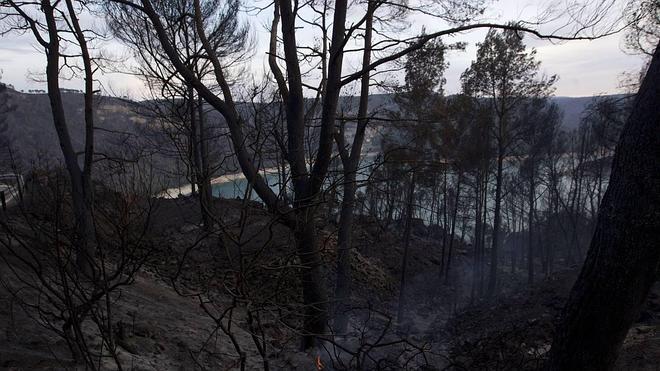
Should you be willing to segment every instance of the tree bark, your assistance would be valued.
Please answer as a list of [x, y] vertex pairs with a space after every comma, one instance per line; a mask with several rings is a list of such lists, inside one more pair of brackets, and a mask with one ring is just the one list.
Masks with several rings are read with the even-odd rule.
[[533, 234], [535, 207], [535, 200], [536, 186], [534, 178], [534, 166], [532, 163], [532, 167], [530, 176], [528, 201], [529, 205], [528, 222], [528, 255], [527, 259], [528, 271], [528, 285], [533, 285], [534, 279], [534, 234]]
[[315, 346], [317, 337], [325, 333], [328, 320], [327, 316], [327, 299], [323, 285], [322, 262], [317, 246], [317, 232], [313, 217], [312, 207], [306, 207], [304, 211], [299, 212], [299, 228], [295, 231], [295, 235], [297, 247], [297, 254], [300, 260], [302, 267], [300, 271], [304, 309], [302, 349], [309, 349]]
[[[85, 153], [85, 164], [89, 163], [89, 167], [83, 171], [78, 164], [77, 155], [73, 147], [67, 125], [59, 83], [60, 60], [60, 39], [57, 22], [54, 14], [55, 10], [49, 1], [45, 0], [41, 2], [48, 29], [49, 38], [46, 69], [48, 93], [53, 120], [71, 183], [71, 193], [76, 234], [74, 243], [76, 250], [76, 264], [80, 272], [91, 278], [94, 273], [94, 264], [95, 246], [93, 242], [93, 225], [91, 205], [92, 196], [91, 189], [91, 165], [93, 153]], [[81, 47], [84, 51], [83, 62], [85, 66], [85, 103], [86, 145], [85, 150], [93, 151], [93, 120], [92, 104], [93, 96], [90, 58], [87, 52], [85, 40], [72, 8], [72, 4], [68, 1], [69, 11], [75, 27], [74, 31]]]
[[503, 171], [504, 149], [501, 143], [499, 146], [497, 162], [496, 186], [494, 216], [493, 231], [491, 250], [491, 262], [488, 289], [488, 296], [492, 296], [496, 295], [497, 285], [498, 254], [500, 238], [499, 238], [501, 226], [501, 205], [502, 193]]
[[204, 101], [202, 97], [198, 95], [198, 101], [196, 107], [198, 111], [197, 118], [197, 127], [198, 133], [196, 136], [196, 142], [195, 146], [197, 154], [198, 172], [198, 186], [202, 219], [204, 228], [207, 231], [212, 230], [214, 223], [214, 211], [209, 162], [209, 156], [207, 136], [207, 131], [204, 110]]
[[[362, 78], [361, 85], [360, 100], [358, 110], [358, 121], [355, 135], [348, 158], [342, 156], [344, 171], [343, 195], [340, 215], [338, 237], [337, 278], [335, 297], [336, 302], [334, 329], [337, 333], [345, 332], [348, 324], [348, 307], [347, 303], [350, 298], [352, 287], [351, 267], [352, 227], [354, 215], [357, 172], [368, 119], [369, 81], [371, 75], [367, 71]], [[362, 66], [369, 66], [371, 59], [371, 45], [373, 26], [373, 19], [374, 7], [373, 2], [369, 2], [366, 18]], [[339, 151], [346, 151], [343, 147]]]
[[473, 300], [477, 295], [481, 293], [479, 287], [479, 283], [481, 280], [481, 262], [480, 245], [482, 229], [482, 194], [481, 190], [482, 186], [481, 173], [479, 169], [475, 181], [474, 193], [475, 199], [475, 221], [474, 226], [473, 249], [473, 257], [474, 261], [473, 266], [473, 278], [471, 294], [471, 300]]
[[443, 197], [442, 204], [443, 202], [442, 211], [442, 235], [441, 258], [441, 264], [439, 272], [439, 278], [442, 279], [444, 272], [446, 268], [446, 255], [448, 231], [448, 214], [447, 209], [448, 205], [448, 198], [447, 175], [448, 169], [443, 169]]
[[338, 235], [337, 278], [335, 293], [335, 299], [337, 302], [335, 310], [334, 329], [335, 333], [341, 333], [345, 332], [348, 324], [348, 315], [347, 311], [349, 306], [347, 302], [350, 298], [352, 288], [351, 261], [350, 252], [352, 240], [352, 225], [354, 218], [354, 209], [356, 185], [355, 184], [355, 174], [351, 172], [343, 187], [343, 197], [340, 215], [340, 219]]
[[454, 244], [456, 223], [459, 205], [461, 188], [462, 174], [459, 172], [457, 175], [456, 193], [452, 212], [451, 223], [451, 228], [447, 260], [445, 270], [445, 284], [449, 284], [450, 271], [452, 255]]
[[197, 192], [201, 170], [201, 162], [200, 153], [198, 149], [197, 122], [196, 102], [194, 93], [194, 89], [190, 86], [188, 86], [187, 97], [187, 106], [190, 122], [188, 142], [188, 159], [191, 190], [191, 194], [200, 198], [201, 201], [201, 195]]
[[660, 48], [657, 48], [645, 78], [636, 98], [632, 113], [628, 119], [616, 149], [609, 185], [602, 202], [595, 231], [584, 266], [572, 290], [556, 332], [547, 366], [547, 370], [612, 370], [617, 354], [629, 328], [639, 315], [643, 303], [657, 275], [660, 259], [657, 237], [660, 229], [660, 173], [657, 168], [660, 161], [660, 76]]
[[406, 295], [406, 286], [407, 264], [411, 234], [413, 214], [413, 204], [415, 188], [415, 174], [413, 170], [411, 177], [411, 181], [407, 198], [407, 202], [406, 221], [404, 233], [404, 245], [401, 269], [400, 287], [397, 318], [397, 323], [401, 326], [405, 318], [405, 312], [407, 304]]

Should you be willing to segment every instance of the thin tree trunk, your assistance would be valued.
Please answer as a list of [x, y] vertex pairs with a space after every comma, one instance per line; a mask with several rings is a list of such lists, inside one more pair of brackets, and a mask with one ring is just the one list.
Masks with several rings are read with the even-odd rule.
[[528, 285], [533, 285], [534, 279], [534, 225], [535, 203], [535, 195], [536, 187], [534, 179], [534, 169], [532, 168], [530, 176], [528, 202], [529, 206], [528, 221], [528, 255], [527, 259], [528, 271]]
[[23, 182], [22, 177], [19, 173], [17, 164], [13, 154], [13, 151], [10, 145], [8, 145], [7, 148], [10, 160], [10, 165], [16, 181], [19, 200], [21, 203], [24, 201], [23, 194]]
[[415, 174], [413, 170], [411, 177], [411, 181], [407, 198], [407, 202], [406, 221], [404, 233], [404, 245], [401, 272], [399, 297], [397, 317], [397, 322], [399, 325], [403, 324], [405, 317], [405, 312], [407, 304], [406, 288], [407, 263], [409, 252], [409, 247], [411, 235], [413, 212], [413, 203], [415, 187]]
[[460, 197], [461, 185], [462, 175], [459, 173], [457, 177], [456, 193], [454, 202], [451, 220], [451, 229], [448, 252], [446, 268], [445, 269], [445, 284], [449, 284], [450, 268], [455, 236], [455, 229], [459, 203]]
[[516, 198], [512, 196], [511, 201], [512, 227], [513, 227], [511, 232], [513, 239], [510, 244], [511, 246], [511, 273], [512, 275], [516, 273], [517, 258], [518, 242], [518, 221], [516, 205]]
[[482, 191], [483, 192], [481, 200], [482, 204], [482, 219], [481, 225], [482, 227], [479, 244], [480, 244], [480, 260], [481, 264], [479, 268], [480, 272], [479, 295], [483, 296], [484, 293], [486, 264], [485, 252], [486, 240], [486, 227], [488, 224], [488, 195], [489, 175], [487, 172], [486, 175], [483, 186]]
[[213, 227], [214, 210], [209, 160], [209, 156], [207, 136], [207, 131], [204, 110], [204, 101], [202, 97], [198, 95], [198, 101], [197, 105], [198, 113], [198, 138], [196, 146], [198, 152], [199, 164], [199, 171], [198, 184], [200, 199], [200, 204], [204, 229], [209, 232]]
[[473, 242], [473, 276], [471, 300], [474, 300], [477, 293], [480, 280], [480, 268], [481, 264], [480, 259], [480, 246], [482, 226], [481, 215], [482, 215], [481, 208], [482, 203], [481, 200], [481, 178], [479, 172], [475, 180], [475, 222]]
[[443, 169], [443, 195], [442, 218], [443, 223], [442, 230], [442, 237], [441, 258], [440, 277], [441, 279], [446, 268], [446, 257], [447, 239], [448, 235], [447, 232], [448, 226], [447, 203], [448, 199], [447, 194], [448, 190], [447, 183], [447, 169]]
[[499, 238], [501, 226], [501, 205], [502, 191], [504, 150], [501, 144], [499, 146], [497, 162], [496, 188], [495, 201], [494, 218], [491, 254], [491, 262], [488, 289], [488, 296], [492, 296], [496, 295], [497, 285], [498, 254], [500, 238]]
[[194, 90], [192, 87], [188, 87], [187, 105], [190, 123], [188, 143], [188, 160], [190, 171], [189, 170], [190, 175], [191, 193], [199, 198], [201, 203], [201, 195], [197, 192], [201, 170], [201, 162], [200, 153], [198, 148], [197, 117], [196, 102], [194, 94]]
[[350, 179], [345, 179], [345, 183], [343, 186], [343, 194], [338, 235], [337, 278], [335, 293], [335, 299], [337, 303], [335, 310], [334, 329], [335, 333], [341, 333], [345, 332], [348, 324], [348, 313], [352, 282], [351, 267], [351, 260], [352, 226], [354, 218], [355, 190], [356, 190], [355, 177], [355, 173], [348, 174]]

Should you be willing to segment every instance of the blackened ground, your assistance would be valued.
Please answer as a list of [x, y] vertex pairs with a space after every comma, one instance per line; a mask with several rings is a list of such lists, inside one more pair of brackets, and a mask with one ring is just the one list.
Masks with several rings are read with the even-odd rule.
[[[540, 369], [550, 347], [555, 326], [571, 287], [579, 272], [575, 269], [558, 272], [549, 277], [532, 289], [522, 289], [517, 293], [503, 296], [493, 301], [481, 301], [465, 308], [449, 320], [444, 328], [446, 337], [450, 344], [449, 353], [456, 370], [536, 370]], [[638, 321], [631, 328], [626, 338], [615, 368], [622, 371], [633, 370], [660, 370], [660, 284], [656, 283], [653, 287]]]
[[[118, 342], [120, 355], [127, 369], [142, 370], [238, 369], [239, 358], [227, 335], [215, 330], [215, 324], [200, 307], [199, 298], [213, 299], [215, 309], [226, 309], [232, 305], [232, 298], [225, 289], [231, 286], [240, 256], [248, 268], [244, 277], [251, 301], [248, 305], [265, 307], [262, 326], [268, 336], [269, 364], [275, 370], [315, 370], [315, 358], [320, 354], [327, 370], [343, 368], [320, 351], [308, 353], [298, 351], [298, 336], [293, 328], [300, 319], [286, 313], [300, 311], [300, 286], [297, 273], [297, 260], [291, 232], [277, 222], [257, 203], [246, 204], [238, 200], [216, 200], [215, 206], [225, 234], [206, 234], [200, 227], [199, 205], [191, 198], [155, 200], [149, 239], [157, 247], [132, 286], [123, 287], [116, 303], [115, 323], [122, 322], [126, 335]], [[397, 326], [392, 322], [396, 313], [403, 248], [401, 222], [385, 227], [377, 221], [366, 217], [356, 217], [353, 268], [355, 281], [352, 302], [356, 309], [352, 318], [353, 332], [350, 337], [339, 340], [342, 346], [358, 346], [362, 340], [373, 342], [387, 329], [381, 343], [407, 341], [411, 346], [373, 348], [368, 356], [388, 358], [386, 369], [443, 369], [449, 366], [459, 370], [517, 370], [538, 368], [548, 349], [556, 320], [578, 269], [556, 272], [531, 289], [511, 278], [505, 293], [495, 300], [470, 300], [466, 283], [470, 273], [470, 251], [456, 240], [448, 282], [440, 273], [442, 231], [435, 227], [415, 226], [410, 245], [408, 271], [408, 307], [405, 326]], [[50, 333], [31, 318], [32, 313], [16, 305], [7, 288], [16, 282], [8, 268], [21, 269], [20, 265], [10, 260], [0, 263], [0, 369], [73, 369], [63, 341]], [[617, 367], [621, 370], [656, 370], [660, 355], [660, 287], [655, 285], [646, 309], [627, 337]], [[247, 370], [262, 370], [262, 363], [244, 320], [246, 302], [236, 309], [233, 334], [247, 355]], [[334, 288], [334, 263], [336, 255], [336, 224], [319, 219], [319, 225], [324, 225], [319, 236], [323, 259], [326, 265], [326, 286], [330, 294]], [[423, 349], [425, 354], [404, 365], [393, 350], [417, 351]], [[348, 369], [373, 369], [375, 364], [366, 362], [359, 367], [348, 359], [344, 365]], [[371, 338], [359, 338], [362, 330]], [[115, 369], [108, 361], [105, 369]]]

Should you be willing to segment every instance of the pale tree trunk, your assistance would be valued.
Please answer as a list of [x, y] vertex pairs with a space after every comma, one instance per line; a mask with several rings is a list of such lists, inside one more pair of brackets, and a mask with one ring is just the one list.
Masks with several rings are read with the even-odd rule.
[[411, 174], [411, 180], [407, 197], [406, 221], [403, 239], [404, 244], [401, 268], [400, 286], [397, 319], [397, 324], [402, 325], [405, 319], [405, 312], [407, 305], [406, 279], [407, 271], [407, 262], [409, 254], [409, 248], [411, 236], [413, 213], [413, 204], [415, 188], [415, 174], [413, 170]]
[[516, 202], [516, 198], [512, 196], [511, 201], [511, 206], [510, 211], [511, 209], [512, 228], [511, 233], [514, 238], [510, 245], [511, 247], [511, 274], [516, 274], [517, 257], [518, 243], [517, 244], [518, 238], [518, 217], [516, 207], [517, 207]]
[[584, 174], [583, 165], [585, 161], [585, 151], [586, 134], [583, 134], [581, 139], [578, 162], [575, 174], [577, 179], [576, 178], [575, 192], [572, 198], [571, 207], [573, 216], [573, 220], [572, 246], [575, 251], [578, 262], [582, 262], [582, 250], [580, 245], [579, 236], [581, 231], [580, 227], [580, 223], [582, 212], [583, 211], [581, 206], [583, 183]]
[[441, 259], [440, 273], [439, 276], [441, 280], [443, 275], [446, 268], [446, 257], [447, 239], [448, 235], [447, 233], [448, 225], [447, 204], [448, 200], [447, 173], [447, 169], [443, 169], [443, 189], [442, 224], [443, 222], [442, 231], [442, 236]]
[[200, 162], [199, 153], [197, 147], [198, 143], [197, 136], [197, 112], [196, 108], [194, 90], [192, 87], [188, 87], [187, 98], [187, 107], [190, 123], [188, 141], [188, 172], [190, 177], [191, 193], [194, 196], [198, 196], [197, 186], [200, 173]]
[[636, 98], [632, 113], [628, 119], [616, 149], [609, 185], [601, 205], [596, 228], [584, 266], [572, 290], [556, 332], [547, 366], [547, 370], [612, 370], [618, 353], [630, 325], [638, 318], [643, 303], [652, 285], [656, 280], [660, 259], [660, 251], [657, 240], [660, 227], [660, 174], [657, 167], [660, 162], [660, 76], [660, 48], [657, 48], [644, 80]]
[[[11, 169], [14, 174], [16, 183], [18, 186], [17, 188], [19, 200], [22, 203], [24, 199], [23, 194], [23, 183], [22, 178], [19, 172], [18, 165], [14, 156], [13, 151], [10, 145], [7, 145], [7, 149], [9, 157]], [[0, 120], [0, 124], [2, 123]]]
[[198, 170], [198, 176], [197, 178], [201, 212], [204, 229], [209, 232], [213, 227], [214, 221], [214, 207], [213, 203], [209, 157], [207, 135], [207, 130], [204, 109], [204, 101], [202, 97], [198, 95], [197, 111], [198, 109], [197, 120], [197, 131], [195, 148]]
[[451, 228], [448, 251], [447, 262], [445, 269], [445, 284], [449, 284], [450, 271], [452, 255], [454, 243], [455, 235], [455, 230], [458, 211], [459, 205], [461, 188], [462, 174], [459, 172], [457, 176], [456, 192], [455, 197], [452, 213], [451, 222]]
[[488, 173], [487, 177], [483, 186], [482, 193], [482, 208], [481, 206], [482, 213], [481, 220], [482, 232], [481, 230], [479, 245], [480, 243], [480, 250], [481, 262], [480, 269], [479, 296], [483, 296], [484, 292], [486, 276], [486, 227], [488, 224], [488, 190], [489, 184]]
[[529, 187], [528, 202], [529, 206], [528, 219], [528, 255], [527, 259], [528, 271], [528, 285], [532, 286], [534, 279], [534, 235], [533, 233], [534, 229], [535, 201], [536, 186], [534, 179], [534, 170], [532, 166], [529, 182]]

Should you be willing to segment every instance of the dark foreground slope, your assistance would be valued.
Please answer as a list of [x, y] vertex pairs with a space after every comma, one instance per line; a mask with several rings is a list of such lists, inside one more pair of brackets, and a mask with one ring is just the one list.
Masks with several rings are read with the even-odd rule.
[[[198, 205], [191, 197], [155, 201], [149, 238], [156, 248], [132, 284], [121, 289], [114, 306], [118, 352], [125, 369], [142, 370], [191, 370], [195, 369], [238, 370], [240, 361], [235, 344], [239, 345], [246, 357], [246, 370], [263, 370], [263, 362], [254, 344], [250, 327], [243, 319], [250, 305], [281, 311], [278, 317], [264, 313], [262, 325], [266, 332], [269, 366], [275, 370], [314, 370], [317, 357], [325, 363], [325, 369], [377, 369], [374, 362], [344, 367], [331, 361], [333, 354], [342, 353], [332, 346], [309, 353], [299, 352], [296, 333], [289, 325], [286, 310], [295, 311], [300, 289], [295, 273], [296, 265], [290, 231], [274, 222], [257, 203], [244, 203], [238, 200], [215, 200], [227, 233], [242, 232], [252, 238], [240, 246], [218, 235], [207, 236], [199, 227]], [[402, 251], [396, 224], [385, 228], [376, 220], [357, 217], [356, 234], [354, 313], [352, 320], [355, 331], [347, 338], [335, 338], [343, 346], [349, 348], [358, 343], [384, 346], [370, 349], [368, 356], [381, 361], [382, 369], [441, 370], [508, 370], [537, 369], [546, 354], [556, 318], [574, 278], [575, 270], [557, 272], [531, 290], [512, 282], [504, 294], [496, 300], [469, 300], [469, 290], [460, 287], [460, 277], [469, 273], [469, 247], [457, 245], [454, 284], [446, 286], [438, 280], [439, 242], [436, 230], [418, 224], [414, 229], [410, 255], [411, 289], [409, 320], [402, 328], [386, 330], [395, 312]], [[20, 307], [8, 290], [18, 284], [12, 270], [21, 275], [22, 266], [15, 258], [0, 261], [0, 370], [73, 369], [65, 343], [42, 326], [29, 308]], [[660, 359], [660, 287], [656, 287], [642, 316], [629, 333], [618, 366], [618, 370], [655, 370]], [[200, 298], [213, 299], [215, 309], [234, 308], [234, 298], [225, 289], [230, 285], [228, 273], [237, 271], [237, 256], [243, 256], [253, 267], [247, 281], [252, 291], [251, 302], [235, 306], [231, 340], [200, 306]], [[321, 235], [324, 260], [331, 268], [336, 254], [335, 226], [328, 222]], [[423, 357], [393, 358], [401, 348], [386, 347], [385, 343], [406, 341], [424, 351]], [[328, 269], [328, 290], [333, 288], [332, 269]], [[104, 369], [116, 369], [110, 360], [103, 360]], [[247, 222], [241, 224], [242, 210], [248, 210]], [[90, 345], [98, 343], [87, 328]], [[27, 210], [27, 214], [34, 218], [37, 212]]]

